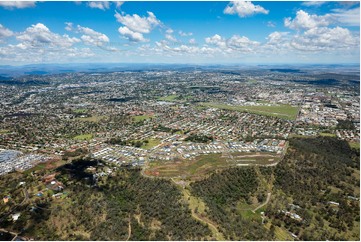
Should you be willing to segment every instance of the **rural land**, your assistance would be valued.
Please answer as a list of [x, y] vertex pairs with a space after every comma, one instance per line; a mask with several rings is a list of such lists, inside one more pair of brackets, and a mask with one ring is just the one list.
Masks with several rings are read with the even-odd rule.
[[39, 66], [18, 68], [15, 73], [0, 67], [0, 100], [0, 240], [260, 240], [360, 240], [360, 81], [359, 66], [345, 65], [255, 66], [199, 65], [137, 65], [120, 67], [65, 70], [60, 67]]

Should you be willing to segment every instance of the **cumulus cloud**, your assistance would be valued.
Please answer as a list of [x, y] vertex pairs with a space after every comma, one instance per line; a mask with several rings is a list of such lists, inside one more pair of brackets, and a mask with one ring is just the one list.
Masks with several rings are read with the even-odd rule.
[[193, 38], [189, 40], [189, 44], [192, 44], [193, 45], [197, 43], [195, 39]]
[[177, 39], [171, 34], [166, 34], [165, 37], [166, 39], [173, 42], [177, 42]]
[[[6, 30], [1, 32], [5, 32], [7, 36], [15, 35], [18, 43], [14, 44], [10, 44], [0, 47], [0, 56], [2, 61], [17, 62], [15, 63], [24, 62], [33, 63], [40, 62], [69, 61], [69, 58], [86, 58], [95, 54], [88, 48], [78, 48], [74, 45], [82, 41], [78, 38], [72, 37], [66, 34], [62, 35], [52, 32], [48, 27], [41, 23], [37, 23], [26, 28], [25, 31], [18, 33], [13, 33]], [[1, 31], [4, 28], [1, 24]]]
[[0, 6], [3, 7], [7, 9], [11, 9], [20, 8], [20, 9], [24, 8], [35, 7], [35, 1], [0, 1]]
[[328, 14], [321, 16], [315, 15], [311, 15], [306, 12], [302, 10], [298, 10], [296, 14], [296, 17], [293, 19], [289, 17], [284, 19], [284, 25], [289, 28], [292, 29], [309, 29], [317, 27], [328, 26], [333, 21], [333, 17], [329, 14]]
[[234, 35], [230, 38], [226, 39], [217, 34], [213, 35], [215, 36], [205, 38], [205, 43], [210, 44], [218, 47], [224, 51], [229, 52], [236, 50], [242, 52], [251, 52], [255, 50], [255, 47], [259, 46], [260, 44], [259, 42], [250, 40], [250, 39], [244, 36]]
[[22, 41], [24, 45], [29, 45], [33, 46], [35, 45], [39, 46], [60, 47], [69, 47], [76, 43], [80, 42], [80, 40], [74, 37], [72, 37], [72, 38], [65, 34], [61, 36], [61, 35], [51, 32], [45, 25], [41, 23], [36, 23], [38, 24], [32, 25], [29, 27], [23, 32], [19, 33], [16, 37], [17, 40]]
[[87, 3], [87, 6], [91, 8], [95, 8], [103, 10], [109, 9], [110, 5], [110, 2], [106, 1], [91, 1]]
[[78, 24], [77, 29], [78, 32], [83, 34], [81, 37], [81, 39], [86, 45], [101, 46], [109, 42], [109, 38], [104, 34], [96, 31], [92, 29], [87, 27], [83, 27], [79, 25]]
[[123, 27], [119, 27], [118, 31], [122, 36], [130, 41], [135, 42], [146, 42], [150, 40], [146, 39], [145, 39], [142, 33], [136, 32], [129, 29], [128, 27], [124, 26]]
[[227, 40], [227, 47], [240, 51], [245, 52], [250, 52], [254, 51], [254, 48], [260, 45], [260, 43], [256, 41], [252, 41], [248, 38], [244, 36], [233, 35], [230, 39]]
[[191, 36], [194, 34], [192, 32], [188, 32], [188, 33], [181, 31], [179, 31], [178, 34], [183, 37]]
[[148, 16], [149, 17], [140, 17], [140, 16], [136, 14], [130, 15], [118, 14], [120, 13], [116, 12], [115, 16], [118, 22], [122, 24], [132, 31], [141, 33], [145, 34], [146, 33], [150, 33], [152, 29], [153, 29], [161, 23], [152, 12], [147, 12]]
[[69, 22], [65, 22], [66, 28], [65, 26], [65, 30], [70, 31], [74, 30], [73, 29], [73, 23]]
[[228, 5], [224, 10], [225, 15], [226, 14], [235, 15], [233, 14], [238, 14], [238, 16], [242, 18], [256, 14], [268, 14], [269, 12], [269, 10], [264, 9], [262, 6], [258, 5], [254, 5], [252, 2], [248, 1], [231, 1]]
[[351, 33], [351, 31], [345, 28], [339, 27], [331, 28], [323, 27], [318, 28], [313, 28], [308, 30], [301, 34], [297, 34], [290, 43], [292, 47], [299, 50], [306, 51], [314, 51], [329, 50], [342, 49], [346, 50], [352, 48], [359, 48], [359, 37]]
[[148, 16], [146, 17], [140, 17], [139, 15], [135, 14], [131, 15], [122, 13], [122, 14], [116, 12], [115, 16], [118, 22], [124, 25], [118, 29], [118, 32], [125, 38], [126, 38], [131, 41], [136, 42], [145, 42], [150, 40], [145, 39], [143, 35], [143, 34], [147, 34], [151, 32], [154, 28], [161, 24], [161, 21], [157, 19], [155, 15], [151, 12], [147, 12]]
[[0, 25], [0, 44], [2, 41], [1, 39], [3, 39], [13, 36], [14, 33], [9, 29], [5, 27], [1, 24]]
[[226, 40], [224, 38], [217, 34], [213, 35], [215, 36], [205, 38], [205, 42], [208, 44], [210, 44], [223, 48], [227, 47], [226, 46]]

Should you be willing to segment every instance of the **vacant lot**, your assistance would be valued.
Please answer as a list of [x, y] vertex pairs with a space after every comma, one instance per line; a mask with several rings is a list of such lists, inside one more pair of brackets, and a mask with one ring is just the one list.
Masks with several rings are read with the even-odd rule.
[[150, 149], [158, 145], [158, 143], [159, 145], [161, 141], [158, 139], [150, 139], [149, 138], [148, 143], [144, 143], [141, 147], [141, 148], [146, 149]]
[[151, 118], [153, 116], [149, 115], [137, 115], [139, 116], [134, 116], [133, 119], [135, 122], [138, 122], [146, 120]]
[[163, 101], [171, 101], [169, 102], [176, 100], [178, 97], [178, 95], [168, 95], [170, 96], [166, 96], [158, 98], [158, 100]]
[[211, 103], [207, 102], [205, 103], [201, 103], [202, 106], [210, 107], [229, 110], [230, 110], [253, 113], [263, 115], [277, 117], [285, 119], [294, 120], [296, 119], [298, 111], [298, 107], [293, 107], [295, 106], [281, 104], [279, 105], [269, 106], [265, 105], [257, 106], [238, 106], [215, 103]]
[[170, 178], [174, 178], [178, 177], [186, 179], [196, 180], [201, 178], [215, 170], [240, 165], [268, 165], [273, 164], [279, 160], [281, 156], [271, 153], [235, 153], [231, 155], [213, 154], [202, 155], [190, 160], [188, 159], [184, 159], [177, 161], [166, 162], [160, 161], [150, 163], [150, 167], [145, 170], [145, 174], [154, 176]]
[[76, 118], [76, 120], [89, 122], [99, 122], [102, 118], [103, 120], [104, 116], [91, 116], [93, 117], [78, 118]]
[[81, 135], [80, 135], [73, 137], [73, 139], [78, 140], [88, 140], [92, 139], [93, 135], [91, 134], [83, 134]]

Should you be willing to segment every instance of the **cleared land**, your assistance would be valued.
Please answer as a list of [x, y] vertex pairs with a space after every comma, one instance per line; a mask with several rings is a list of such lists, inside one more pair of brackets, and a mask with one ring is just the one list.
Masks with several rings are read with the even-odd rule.
[[93, 135], [91, 134], [83, 134], [81, 135], [80, 135], [73, 137], [73, 139], [78, 140], [88, 140], [92, 139]]
[[85, 113], [89, 110], [85, 109], [76, 109], [75, 108], [74, 113]]
[[200, 103], [200, 105], [208, 107], [223, 109], [230, 110], [253, 113], [263, 115], [277, 117], [285, 119], [294, 120], [296, 119], [298, 112], [298, 107], [293, 107], [295, 106], [281, 104], [273, 106], [262, 105], [260, 106], [238, 106], [215, 103], [206, 102], [204, 103]]
[[194, 180], [200, 179], [215, 170], [240, 165], [270, 165], [274, 164], [279, 161], [281, 156], [276, 154], [267, 152], [263, 153], [257, 152], [255, 153], [235, 153], [231, 155], [213, 154], [201, 155], [195, 158], [190, 160], [186, 159], [177, 161], [168, 162], [158, 161], [154, 162], [150, 162], [149, 167], [144, 172], [146, 175], [160, 177], [171, 178], [175, 178], [177, 177]]
[[141, 147], [141, 148], [146, 149], [150, 149], [156, 146], [161, 143], [161, 140], [157, 139], [152, 139], [148, 140], [148, 143], [144, 143]]
[[139, 116], [134, 116], [133, 119], [135, 122], [138, 122], [146, 120], [151, 118], [153, 116], [149, 115], [137, 115]]
[[318, 134], [321, 136], [332, 137], [336, 137], [336, 135], [331, 133], [326, 133], [322, 132]]
[[10, 133], [10, 130], [0, 129], [0, 134], [5, 134]]
[[170, 96], [166, 96], [158, 98], [158, 100], [163, 101], [173, 101], [177, 99], [178, 97], [178, 95], [168, 95]]
[[91, 116], [93, 117], [80, 118], [76, 118], [76, 120], [82, 121], [93, 122], [98, 122], [106, 116]]
[[349, 142], [349, 144], [351, 148], [360, 149], [360, 142]]

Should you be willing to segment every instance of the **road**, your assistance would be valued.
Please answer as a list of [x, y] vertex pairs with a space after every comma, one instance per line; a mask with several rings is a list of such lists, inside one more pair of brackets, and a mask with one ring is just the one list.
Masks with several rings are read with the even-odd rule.
[[269, 202], [271, 195], [271, 193], [268, 193], [267, 196], [267, 198], [265, 202], [254, 209], [251, 211], [254, 213], [259, 209], [264, 206], [267, 205], [268, 201]]

